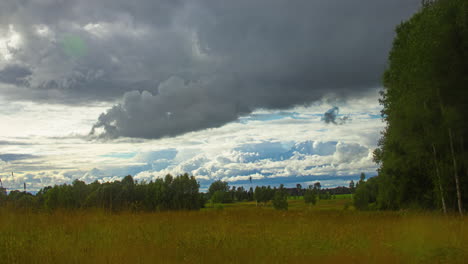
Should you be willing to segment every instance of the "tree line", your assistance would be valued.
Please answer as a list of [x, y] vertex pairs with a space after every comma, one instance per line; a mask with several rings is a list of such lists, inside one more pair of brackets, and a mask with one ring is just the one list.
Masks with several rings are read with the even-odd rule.
[[296, 198], [303, 196], [305, 203], [312, 205], [319, 199], [324, 200], [332, 199], [335, 194], [350, 194], [352, 190], [346, 187], [339, 187], [328, 189], [321, 189], [321, 183], [317, 182], [305, 189], [298, 183], [295, 188], [285, 188], [283, 184], [278, 187], [280, 188], [268, 186], [256, 186], [254, 190], [251, 186], [248, 191], [242, 187], [234, 187], [230, 188], [228, 182], [217, 180], [212, 183], [209, 188], [205, 198], [212, 204], [227, 203], [250, 201], [255, 201], [257, 205], [264, 206], [271, 202], [275, 209], [286, 210], [288, 209], [287, 199], [291, 196]]
[[128, 175], [120, 181], [101, 183], [97, 181], [87, 184], [82, 181], [76, 180], [71, 184], [56, 185], [43, 188], [35, 195], [26, 192], [12, 191], [6, 196], [6, 192], [0, 192], [0, 203], [6, 205], [17, 208], [33, 208], [49, 210], [64, 209], [100, 208], [111, 211], [123, 211], [121, 210], [144, 211], [175, 210], [197, 210], [204, 206], [205, 202], [204, 197], [199, 191], [199, 184], [194, 177], [185, 174], [174, 177], [169, 174], [162, 179], [158, 179], [148, 182], [135, 182], [132, 176]]
[[75, 180], [70, 184], [50, 186], [41, 189], [35, 195], [17, 190], [6, 193], [5, 189], [0, 189], [0, 206], [7, 206], [15, 208], [30, 208], [50, 211], [60, 209], [70, 210], [75, 209], [98, 208], [114, 212], [126, 210], [137, 211], [186, 210], [197, 210], [204, 207], [207, 202], [214, 204], [255, 201], [257, 205], [264, 206], [271, 202], [275, 209], [288, 210], [287, 198], [291, 196], [297, 198], [303, 196], [305, 203], [313, 205], [319, 199], [323, 200], [332, 199], [335, 194], [351, 193], [352, 189], [345, 187], [340, 187], [328, 189], [322, 189], [319, 181], [305, 189], [298, 183], [295, 188], [285, 188], [282, 184], [278, 187], [264, 186], [249, 187], [249, 191], [241, 186], [229, 186], [228, 182], [219, 180], [212, 182], [205, 194], [199, 191], [199, 184], [194, 177], [186, 173], [175, 177], [169, 174], [164, 177], [148, 182], [136, 182], [130, 174], [119, 181], [101, 183], [97, 181], [88, 184], [79, 180]]
[[468, 2], [464, 0], [440, 0], [436, 1], [423, 1], [423, 7], [413, 17], [396, 27], [396, 35], [388, 60], [388, 66], [383, 77], [384, 89], [381, 94], [382, 116], [387, 125], [379, 142], [379, 146], [374, 152], [374, 160], [379, 164], [378, 175], [359, 185], [356, 189], [357, 208], [366, 209], [397, 209], [406, 208], [439, 209], [444, 212], [457, 210], [461, 215], [468, 200], [468, 124], [466, 116], [468, 111]]

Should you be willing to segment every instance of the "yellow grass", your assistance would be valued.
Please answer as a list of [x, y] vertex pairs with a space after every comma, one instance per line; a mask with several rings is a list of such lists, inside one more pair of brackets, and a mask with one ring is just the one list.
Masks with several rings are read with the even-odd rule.
[[0, 211], [0, 263], [222, 263], [464, 263], [468, 257], [468, 240], [467, 217], [445, 216], [436, 213], [394, 212], [362, 212], [341, 209], [349, 199], [337, 199], [328, 201], [321, 201], [312, 208], [306, 207], [302, 200], [289, 200], [290, 211], [277, 211], [268, 206], [255, 207], [255, 203], [246, 203], [227, 205], [222, 210], [209, 208], [196, 212], [127, 213], [113, 214], [97, 211], [85, 211], [45, 213]]

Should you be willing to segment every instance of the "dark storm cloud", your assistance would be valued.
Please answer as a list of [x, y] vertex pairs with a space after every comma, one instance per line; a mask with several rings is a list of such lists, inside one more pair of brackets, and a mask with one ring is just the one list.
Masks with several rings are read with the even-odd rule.
[[[0, 5], [0, 22], [5, 26], [11, 24], [23, 37], [23, 47], [14, 55], [17, 62], [34, 66], [29, 87], [24, 86], [20, 89], [3, 88], [0, 92], [12, 98], [79, 104], [83, 102], [121, 99], [119, 103], [101, 115], [93, 130], [104, 130], [103, 137], [117, 137], [122, 136], [152, 138], [175, 135], [204, 128], [217, 127], [257, 108], [283, 108], [310, 103], [326, 94], [341, 96], [356, 95], [378, 85], [392, 41], [395, 26], [417, 10], [420, 0], [375, 0], [353, 1], [331, 0], [254, 0], [225, 1], [213, 0], [185, 1], [138, 1], [84, 0], [55, 3], [48, 1], [3, 1]], [[34, 30], [34, 25], [42, 25], [41, 34]]]
[[216, 127], [236, 119], [238, 114], [249, 112], [248, 106], [237, 98], [232, 85], [235, 81], [230, 78], [211, 80], [205, 80], [187, 83], [179, 77], [172, 77], [158, 86], [158, 93], [154, 95], [146, 91], [141, 92], [133, 91], [125, 94], [121, 103], [115, 106], [100, 116], [98, 121], [93, 128], [92, 134], [99, 134], [98, 129], [103, 128], [105, 133], [101, 136], [114, 138], [120, 136], [151, 138], [176, 135], [191, 131], [212, 127]]
[[12, 154], [9, 153], [5, 154], [0, 154], [0, 160], [7, 161], [7, 162], [11, 161], [22, 160], [26, 160], [36, 158], [38, 158], [39, 157], [34, 155], [28, 154]]
[[344, 124], [347, 122], [351, 121], [350, 117], [348, 116], [343, 116], [339, 117], [339, 107], [334, 106], [334, 107], [328, 110], [324, 113], [322, 117], [322, 121], [323, 121], [327, 124], [343, 125]]
[[323, 121], [328, 124], [331, 123], [337, 124], [336, 121], [337, 116], [339, 112], [339, 108], [337, 107], [333, 107], [325, 112], [322, 118]]
[[8, 84], [23, 85], [27, 86], [29, 84], [26, 78], [32, 74], [32, 72], [29, 68], [18, 65], [9, 65], [0, 70], [0, 82], [6, 83]]
[[21, 142], [15, 141], [10, 141], [0, 140], [0, 145], [33, 145], [30, 143]]

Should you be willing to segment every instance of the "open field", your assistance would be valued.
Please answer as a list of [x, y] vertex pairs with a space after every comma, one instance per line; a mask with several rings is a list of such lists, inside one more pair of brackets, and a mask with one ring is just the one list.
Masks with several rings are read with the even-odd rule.
[[398, 212], [361, 212], [353, 210], [343, 210], [344, 205], [350, 201], [350, 197], [338, 197], [338, 199], [321, 201], [311, 208], [305, 206], [303, 200], [289, 200], [290, 211], [277, 211], [268, 206], [256, 207], [254, 202], [224, 205], [223, 210], [218, 207], [189, 212], [129, 213], [110, 214], [99, 211], [84, 211], [45, 213], [0, 211], [0, 263], [173, 263], [177, 262], [198, 263], [309, 263], [316, 261], [323, 263], [463, 263], [468, 257], [468, 217], [444, 216], [436, 213]]

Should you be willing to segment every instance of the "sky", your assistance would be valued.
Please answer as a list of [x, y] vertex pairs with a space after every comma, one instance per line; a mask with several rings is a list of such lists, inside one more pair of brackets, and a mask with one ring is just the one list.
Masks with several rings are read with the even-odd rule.
[[149, 181], [170, 173], [176, 175], [186, 172], [196, 177], [204, 191], [214, 179], [228, 181], [231, 185], [248, 187], [251, 176], [254, 185], [307, 185], [319, 180], [326, 187], [345, 185], [364, 171], [369, 177], [375, 175], [377, 166], [372, 160], [372, 153], [385, 126], [380, 117], [379, 93], [382, 89], [381, 79], [397, 25], [418, 11], [420, 0], [368, 0], [354, 1], [332, 0], [242, 0], [236, 1], [204, 0], [144, 0], [140, 1], [108, 0], [2, 0], [0, 4], [0, 180], [10, 190], [22, 188], [25, 181], [29, 191], [36, 191], [48, 185], [69, 183], [76, 179], [87, 182], [119, 180], [128, 173], [140, 181]]

